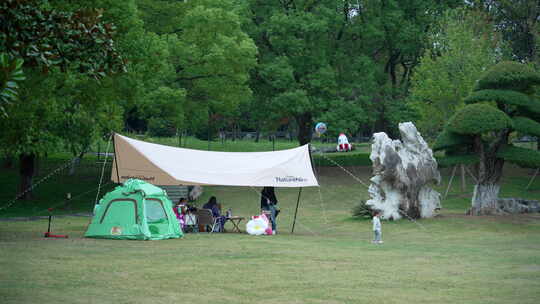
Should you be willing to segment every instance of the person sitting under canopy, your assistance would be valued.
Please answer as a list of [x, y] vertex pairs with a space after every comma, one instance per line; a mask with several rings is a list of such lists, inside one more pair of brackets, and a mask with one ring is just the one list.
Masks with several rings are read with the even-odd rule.
[[206, 204], [204, 204], [202, 208], [211, 210], [214, 218], [218, 219], [218, 231], [221, 232], [224, 230], [224, 225], [226, 221], [226, 217], [221, 215], [220, 207], [215, 196], [212, 196]]

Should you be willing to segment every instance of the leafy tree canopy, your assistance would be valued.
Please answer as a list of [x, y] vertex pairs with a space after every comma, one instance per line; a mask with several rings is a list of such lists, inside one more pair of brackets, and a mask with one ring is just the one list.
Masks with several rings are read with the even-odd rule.
[[121, 57], [116, 49], [113, 37], [115, 29], [113, 25], [102, 21], [102, 10], [86, 9], [74, 12], [43, 8], [44, 1], [36, 0], [5, 0], [0, 3], [0, 51], [8, 53], [15, 57], [24, 59], [25, 66], [36, 66], [47, 72], [52, 66], [59, 66], [64, 71], [71, 69], [97, 77], [104, 77], [106, 73], [124, 70], [124, 65]]
[[469, 9], [460, 8], [447, 11], [443, 16], [431, 29], [429, 35], [430, 46], [420, 59], [420, 64], [416, 69], [411, 80], [411, 87], [408, 102], [420, 116], [416, 122], [423, 135], [428, 137], [435, 137], [444, 126], [447, 121], [456, 111], [464, 106], [464, 99], [472, 91], [475, 82], [482, 74], [484, 70], [495, 64], [499, 56], [497, 49], [501, 48], [500, 38], [492, 32], [490, 23], [484, 13]]
[[5, 106], [16, 100], [18, 96], [19, 83], [25, 79], [24, 74], [22, 69], [23, 61], [22, 59], [15, 58], [11, 59], [9, 55], [4, 53], [0, 53], [0, 111], [5, 117], [6, 113]]

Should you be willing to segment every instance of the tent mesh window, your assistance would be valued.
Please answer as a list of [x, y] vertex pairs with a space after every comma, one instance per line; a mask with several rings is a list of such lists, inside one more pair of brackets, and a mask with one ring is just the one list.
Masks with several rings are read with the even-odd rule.
[[129, 199], [116, 199], [109, 202], [103, 215], [99, 223], [110, 223], [112, 224], [121, 222], [132, 223], [137, 223], [137, 205], [135, 200]]
[[152, 223], [162, 222], [166, 222], [167, 220], [167, 215], [163, 206], [163, 204], [161, 200], [155, 199], [146, 199], [145, 206], [146, 216], [147, 222]]

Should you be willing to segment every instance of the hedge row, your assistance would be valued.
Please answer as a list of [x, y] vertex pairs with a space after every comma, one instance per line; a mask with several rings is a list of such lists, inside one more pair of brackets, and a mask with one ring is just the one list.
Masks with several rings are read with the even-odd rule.
[[[322, 166], [331, 167], [343, 166], [373, 166], [369, 157], [370, 153], [363, 153], [346, 152], [342, 153], [338, 153], [314, 154], [313, 157], [314, 167]], [[463, 163], [470, 164], [478, 162], [478, 157], [474, 155], [462, 156], [449, 156], [435, 157], [440, 168], [452, 166], [459, 163]]]

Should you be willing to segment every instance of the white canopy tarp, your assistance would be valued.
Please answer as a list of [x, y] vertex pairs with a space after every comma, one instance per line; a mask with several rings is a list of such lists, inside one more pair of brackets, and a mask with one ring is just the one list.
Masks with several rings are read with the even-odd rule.
[[156, 185], [209, 185], [254, 186], [298, 187], [319, 186], [313, 171], [308, 145], [292, 149], [269, 152], [217, 152], [179, 148], [140, 141], [117, 134], [115, 134], [115, 157], [112, 168], [111, 179], [115, 182], [123, 182], [131, 178], [137, 178]]

